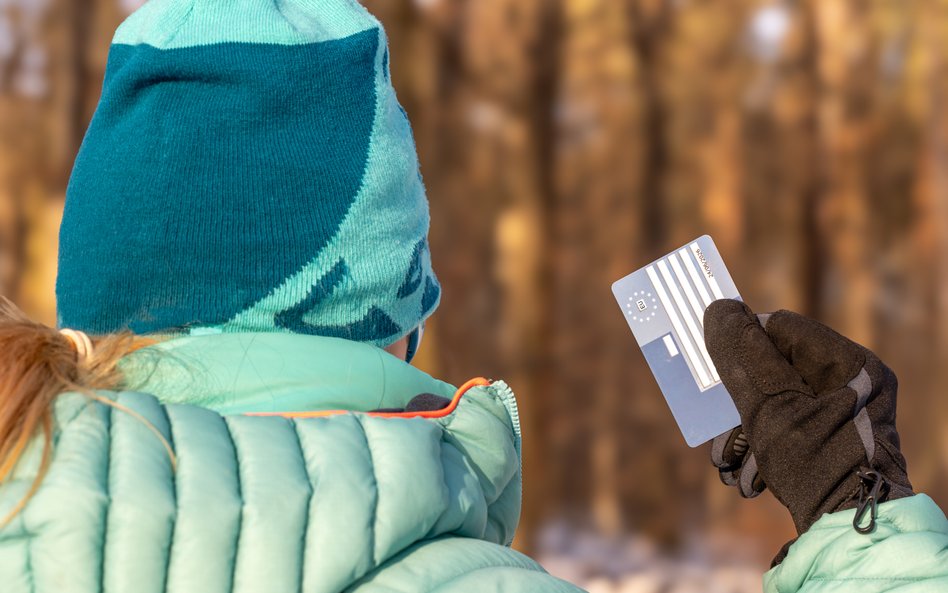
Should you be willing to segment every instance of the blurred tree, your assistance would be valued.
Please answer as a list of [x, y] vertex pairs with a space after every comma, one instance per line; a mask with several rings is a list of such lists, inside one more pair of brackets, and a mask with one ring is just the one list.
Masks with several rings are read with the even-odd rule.
[[628, 329], [598, 312], [615, 305], [608, 287], [627, 270], [629, 253], [646, 252], [643, 231], [648, 225], [643, 193], [645, 148], [649, 140], [643, 123], [642, 65], [633, 49], [631, 24], [625, 3], [606, 0], [565, 0], [558, 94], [556, 100], [556, 131], [558, 140], [553, 168], [556, 174], [553, 200], [550, 206], [552, 229], [550, 257], [554, 280], [548, 297], [554, 304], [551, 322], [553, 357], [570, 364], [560, 366], [549, 400], [557, 419], [552, 443], [555, 483], [573, 505], [591, 508], [593, 521], [599, 531], [614, 536], [629, 527], [624, 493], [651, 494], [662, 480], [657, 473], [650, 486], [625, 489], [622, 484], [636, 473], [622, 453], [626, 432], [624, 405], [640, 364], [629, 365]]

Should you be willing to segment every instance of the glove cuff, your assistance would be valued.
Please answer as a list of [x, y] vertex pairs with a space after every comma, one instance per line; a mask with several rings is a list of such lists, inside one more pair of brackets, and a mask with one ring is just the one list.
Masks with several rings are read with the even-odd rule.
[[[803, 535], [818, 520], [825, 514], [851, 509], [857, 509], [855, 525], [860, 532], [869, 533], [874, 528], [875, 504], [915, 495], [910, 485], [906, 486], [902, 481], [894, 478], [900, 477], [904, 479], [904, 474], [896, 477], [889, 475], [882, 471], [863, 467], [852, 471], [835, 491], [825, 498], [821, 505], [812, 511], [790, 512], [799, 535]], [[868, 524], [868, 529], [864, 530]]]

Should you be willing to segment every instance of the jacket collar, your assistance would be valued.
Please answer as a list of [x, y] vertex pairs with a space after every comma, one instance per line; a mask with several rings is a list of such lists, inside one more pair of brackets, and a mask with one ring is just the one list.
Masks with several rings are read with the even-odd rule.
[[259, 412], [291, 412], [339, 409], [365, 411], [382, 408], [402, 407], [415, 395], [428, 392], [450, 398], [455, 389], [374, 346], [342, 339], [294, 334], [266, 333], [238, 333], [180, 337], [169, 339], [126, 356], [119, 364], [129, 389], [153, 394], [163, 403], [184, 403], [202, 406], [224, 414]]

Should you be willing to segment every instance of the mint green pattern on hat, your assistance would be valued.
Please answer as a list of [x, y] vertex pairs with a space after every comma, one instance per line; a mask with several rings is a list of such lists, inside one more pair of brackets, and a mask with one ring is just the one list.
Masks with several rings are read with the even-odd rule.
[[429, 216], [410, 127], [389, 80], [387, 43], [381, 24], [356, 2], [345, 0], [151, 0], [120, 27], [114, 40], [101, 101], [80, 152], [69, 187], [61, 235], [58, 287], [59, 324], [96, 334], [129, 329], [137, 333], [273, 331], [325, 335], [387, 346], [419, 325], [438, 305], [440, 294], [427, 243]]
[[117, 29], [112, 44], [147, 45], [162, 49], [174, 49], [228, 43], [299, 45], [340, 39], [368, 29], [381, 29], [380, 23], [354, 0], [149, 0]]

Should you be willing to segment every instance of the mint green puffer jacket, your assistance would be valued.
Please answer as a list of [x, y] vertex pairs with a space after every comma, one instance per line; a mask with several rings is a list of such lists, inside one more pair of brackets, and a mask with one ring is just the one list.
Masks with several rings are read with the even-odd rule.
[[825, 515], [793, 544], [783, 562], [764, 576], [765, 593], [935, 593], [948, 592], [948, 521], [939, 507], [925, 494], [879, 504], [876, 528], [872, 533], [864, 535], [855, 531], [852, 525], [855, 509]]
[[[107, 394], [119, 407], [106, 406], [79, 394], [64, 394], [55, 405], [56, 430], [54, 457], [46, 479], [22, 513], [0, 531], [0, 590], [4, 593], [169, 593], [410, 592], [578, 592], [577, 588], [549, 576], [535, 562], [509, 548], [520, 512], [519, 424], [513, 395], [505, 384], [477, 380], [459, 392], [374, 347], [337, 339], [275, 334], [231, 334], [174, 339], [126, 357], [121, 364], [135, 391]], [[317, 414], [326, 410], [366, 411], [403, 405], [420, 392], [455, 398], [446, 411], [411, 417], [346, 412]], [[26, 493], [39, 464], [39, 441], [18, 466], [15, 478], [0, 489], [0, 514], [6, 515]], [[174, 450], [174, 460], [149, 425], [161, 433]]]

